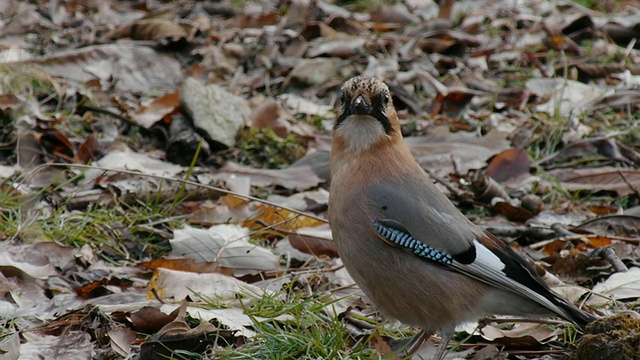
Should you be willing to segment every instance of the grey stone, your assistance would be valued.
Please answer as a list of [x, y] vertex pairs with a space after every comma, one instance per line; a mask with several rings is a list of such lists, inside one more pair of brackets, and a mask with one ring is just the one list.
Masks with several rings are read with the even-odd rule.
[[250, 110], [249, 103], [243, 98], [232, 93], [217, 85], [213, 84], [206, 85], [200, 81], [193, 78], [187, 78], [184, 83], [180, 97], [181, 102], [185, 110], [191, 117], [195, 127], [205, 132], [209, 139], [229, 147], [234, 146], [236, 135], [239, 129], [247, 124], [250, 114]]

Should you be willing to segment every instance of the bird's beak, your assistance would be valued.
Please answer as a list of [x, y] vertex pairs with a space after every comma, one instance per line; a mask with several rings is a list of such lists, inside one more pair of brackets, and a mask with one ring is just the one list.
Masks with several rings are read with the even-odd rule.
[[353, 100], [352, 105], [352, 109], [351, 109], [353, 114], [362, 115], [367, 115], [370, 113], [371, 109], [371, 105], [367, 104], [366, 100], [364, 99], [362, 95], [359, 95]]

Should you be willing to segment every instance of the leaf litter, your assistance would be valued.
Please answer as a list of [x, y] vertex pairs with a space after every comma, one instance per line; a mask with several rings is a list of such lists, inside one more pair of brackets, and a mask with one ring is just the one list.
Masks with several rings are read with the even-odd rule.
[[[640, 201], [638, 101], [639, 95], [638, 8], [628, 4], [599, 1], [579, 2], [432, 1], [395, 1], [391, 4], [341, 1], [222, 1], [208, 3], [190, 1], [139, 4], [129, 1], [88, 3], [7, 1], [0, 3], [0, 254], [0, 348], [5, 358], [153, 358], [175, 354], [234, 359], [238, 353], [251, 357], [363, 358], [389, 354], [393, 340], [416, 331], [381, 318], [341, 265], [326, 223], [329, 139], [339, 88], [345, 79], [359, 73], [384, 79], [392, 89], [405, 137], [416, 159], [471, 219], [485, 228], [498, 229], [512, 246], [535, 260], [551, 286], [570, 300], [604, 316], [631, 309], [638, 295], [638, 208]], [[547, 358], [576, 349], [570, 330], [548, 324], [489, 318], [460, 330], [470, 335], [451, 356], [496, 359], [511, 355], [531, 359]], [[577, 354], [604, 357], [587, 341], [577, 344]], [[298, 351], [292, 343], [277, 342], [305, 335]], [[340, 335], [325, 344], [324, 332]], [[425, 347], [420, 355], [429, 356], [434, 347]]]

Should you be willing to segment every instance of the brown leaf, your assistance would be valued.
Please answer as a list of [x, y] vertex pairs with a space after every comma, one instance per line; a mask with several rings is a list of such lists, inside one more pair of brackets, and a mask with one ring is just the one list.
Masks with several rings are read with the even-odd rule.
[[611, 215], [616, 214], [619, 210], [620, 208], [615, 206], [597, 205], [591, 205], [587, 208], [593, 213], [600, 216], [605, 215]]
[[305, 253], [317, 256], [327, 256], [335, 258], [339, 256], [337, 250], [333, 241], [318, 237], [300, 234], [291, 234], [289, 237], [289, 241], [293, 247]]
[[551, 241], [547, 242], [543, 248], [542, 249], [543, 254], [556, 255], [561, 251], [566, 249], [566, 248], [571, 246], [571, 243], [567, 241], [559, 239], [558, 239]]
[[305, 227], [314, 227], [325, 224], [325, 223], [315, 219], [301, 215], [297, 213], [284, 209], [280, 209], [272, 206], [262, 205], [258, 205], [254, 211], [256, 215], [245, 221], [241, 222], [242, 226], [252, 228], [268, 226], [267, 227], [273, 226], [286, 232], [294, 231], [297, 229]]
[[451, 117], [455, 117], [462, 112], [472, 99], [474, 97], [474, 93], [464, 88], [454, 88], [449, 90], [447, 94], [438, 94], [434, 100], [431, 113], [434, 118], [436, 114], [446, 114]]
[[[380, 334], [380, 333], [376, 331], [370, 341], [368, 345], [370, 348], [374, 349], [381, 355], [386, 359], [394, 360], [399, 359], [397, 355], [393, 355], [393, 350], [391, 347]], [[392, 357], [388, 357], [389, 354]]]
[[261, 6], [257, 11], [255, 7], [245, 7], [242, 15], [234, 18], [233, 22], [230, 24], [230, 27], [247, 28], [261, 28], [265, 26], [277, 24], [279, 17], [278, 12], [276, 8], [266, 7], [267, 11], [263, 11]]
[[[324, 225], [320, 227], [299, 229], [298, 231], [283, 231], [289, 235], [288, 236], [290, 244], [295, 248], [305, 253], [317, 256], [339, 257], [335, 244], [330, 237], [331, 235], [328, 226]], [[326, 235], [321, 232], [326, 231]], [[282, 228], [277, 230], [282, 231]]]
[[137, 337], [137, 333], [127, 328], [115, 328], [107, 331], [107, 334], [110, 341], [110, 345], [112, 350], [122, 357], [126, 358], [131, 355], [131, 344], [135, 341]]
[[525, 222], [530, 219], [534, 217], [534, 214], [527, 210], [520, 207], [516, 207], [507, 202], [502, 201], [497, 203], [493, 205], [492, 209], [507, 217], [507, 219], [517, 222]]
[[132, 25], [131, 32], [131, 37], [138, 40], [152, 40], [156, 41], [163, 40], [167, 40], [170, 42], [177, 42], [183, 40], [185, 40], [188, 35], [186, 31], [182, 27], [171, 20], [159, 18], [152, 19], [145, 19], [137, 21]]
[[592, 281], [603, 274], [610, 265], [606, 260], [599, 258], [590, 258], [583, 254], [570, 254], [567, 256], [561, 256], [556, 254], [542, 259], [544, 262], [552, 265], [549, 270], [554, 274], [558, 276], [565, 281], [569, 281], [572, 283], [582, 284]]
[[371, 17], [370, 21], [382, 23], [390, 23], [405, 24], [405, 25], [418, 22], [419, 21], [415, 14], [411, 13], [405, 4], [401, 3], [398, 3], [394, 5], [384, 5], [371, 13]]
[[11, 94], [4, 94], [0, 95], [0, 110], [6, 111], [15, 109], [19, 106], [20, 102], [18, 98], [15, 95]]
[[98, 146], [98, 142], [95, 133], [92, 133], [79, 147], [77, 153], [77, 157], [78, 161], [82, 164], [87, 164], [91, 161], [96, 159], [99, 151]]
[[489, 176], [499, 182], [504, 182], [511, 179], [515, 179], [525, 174], [529, 174], [529, 170], [532, 164], [528, 155], [524, 150], [516, 148], [512, 148], [504, 151], [492, 158], [485, 172]]
[[618, 160], [624, 160], [617, 143], [614, 139], [603, 137], [597, 138], [581, 140], [568, 145], [555, 154], [540, 161], [539, 164], [554, 163], [560, 163], [587, 156], [599, 155]]
[[175, 319], [175, 316], [168, 315], [164, 313], [157, 308], [149, 306], [145, 306], [140, 309], [130, 314], [128, 318], [131, 322], [135, 330], [149, 334], [154, 333], [158, 331], [167, 324]]
[[436, 53], [454, 56], [460, 56], [466, 51], [466, 46], [461, 42], [453, 39], [435, 38], [427, 38], [421, 39], [418, 43], [419, 47], [426, 53]]
[[106, 286], [116, 286], [125, 289], [131, 286], [132, 282], [131, 280], [123, 279], [113, 276], [107, 278], [103, 278], [99, 280], [90, 282], [84, 285], [73, 288], [79, 296], [84, 299], [90, 299], [103, 296], [109, 294], [114, 293]]
[[180, 105], [180, 97], [179, 90], [165, 95], [155, 99], [149, 104], [142, 107], [139, 111], [132, 115], [137, 124], [149, 129], [159, 121], [166, 118], [170, 114], [176, 113]]
[[252, 112], [250, 116], [249, 124], [252, 128], [259, 129], [269, 128], [274, 130], [277, 135], [284, 138], [289, 132], [290, 127], [284, 117], [287, 115], [278, 103], [278, 102], [272, 99], [267, 99], [263, 103], [257, 106]]
[[41, 146], [46, 150], [52, 154], [65, 157], [69, 160], [74, 157], [73, 145], [61, 131], [55, 128], [45, 128], [40, 131], [40, 135], [38, 139]]
[[186, 320], [186, 314], [187, 302], [183, 300], [178, 314], [175, 319], [164, 326], [145, 343], [141, 346], [140, 359], [152, 359], [171, 358], [175, 350], [187, 350], [193, 353], [203, 353], [210, 344], [211, 339], [217, 339], [221, 344], [228, 345], [234, 337], [233, 331], [217, 329], [214, 325], [206, 321], [202, 321], [199, 326], [192, 328]]
[[608, 246], [612, 244], [612, 240], [608, 237], [604, 236], [600, 236], [596, 237], [588, 237], [587, 240], [591, 248], [600, 248]]
[[233, 275], [233, 269], [221, 267], [215, 262], [202, 261], [198, 263], [195, 259], [183, 258], [179, 258], [177, 259], [156, 259], [139, 263], [142, 266], [152, 270], [159, 268], [164, 268], [174, 270], [198, 273], [222, 273], [228, 275]]

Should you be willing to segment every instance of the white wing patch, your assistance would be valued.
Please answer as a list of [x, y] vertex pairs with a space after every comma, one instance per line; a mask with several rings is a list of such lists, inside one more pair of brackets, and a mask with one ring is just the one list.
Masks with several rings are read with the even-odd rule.
[[382, 124], [373, 117], [368, 115], [351, 115], [341, 123], [336, 130], [336, 133], [346, 141], [348, 147], [347, 151], [356, 152], [360, 152], [368, 149], [387, 135], [385, 133]]
[[476, 249], [476, 258], [474, 262], [479, 264], [483, 264], [485, 268], [490, 268], [502, 272], [505, 268], [505, 264], [501, 261], [499, 257], [492, 252], [485, 246], [476, 240], [474, 238], [473, 243]]

